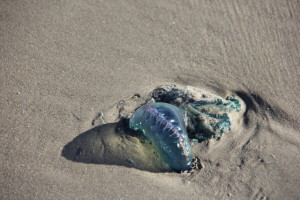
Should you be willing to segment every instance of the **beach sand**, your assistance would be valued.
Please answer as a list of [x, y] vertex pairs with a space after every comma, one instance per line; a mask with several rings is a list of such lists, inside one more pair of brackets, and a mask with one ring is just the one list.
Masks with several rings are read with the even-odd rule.
[[[300, 5], [299, 1], [176, 1], [97, 1], [93, 0], [79, 1], [0, 1], [0, 83], [1, 118], [0, 135], [0, 199], [285, 199], [300, 199], [300, 132], [299, 108], [300, 88]], [[103, 125], [99, 112], [108, 113], [119, 101], [140, 94], [143, 98], [156, 87], [169, 83], [194, 86], [225, 98], [229, 94], [234, 94], [245, 102], [246, 108], [240, 122], [234, 129], [219, 140], [214, 139], [193, 145], [193, 155], [199, 158], [202, 168], [192, 173], [158, 172], [152, 169], [158, 167], [151, 153], [147, 154], [140, 140], [134, 137], [129, 138], [118, 135], [116, 122]], [[85, 152], [75, 147], [66, 155], [64, 151], [71, 142], [84, 146]], [[133, 162], [141, 162], [140, 167], [131, 167]], [[79, 161], [73, 157], [80, 155]], [[90, 156], [84, 156], [87, 150]]]

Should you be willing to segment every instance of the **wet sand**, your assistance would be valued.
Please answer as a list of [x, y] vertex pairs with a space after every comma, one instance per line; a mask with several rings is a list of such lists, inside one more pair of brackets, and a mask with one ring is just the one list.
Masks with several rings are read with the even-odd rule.
[[[235, 199], [299, 199], [300, 175], [299, 97], [300, 51], [300, 2], [279, 0], [258, 2], [236, 1], [232, 2], [216, 1], [177, 1], [173, 2], [149, 1], [24, 1], [20, 2], [0, 1], [0, 26], [1, 74], [0, 104], [1, 108], [0, 151], [0, 199]], [[139, 140], [117, 136], [116, 124], [103, 125], [99, 113], [111, 110], [121, 100], [140, 94], [143, 98], [156, 87], [168, 83], [194, 86], [225, 98], [229, 94], [235, 94], [245, 102], [246, 109], [239, 125], [220, 139], [193, 145], [193, 152], [201, 161], [202, 169], [193, 173], [155, 172], [151, 154], [143, 154]], [[64, 148], [72, 141], [84, 143], [93, 157], [85, 156], [76, 148], [69, 158], [63, 154]], [[139, 153], [144, 161], [147, 157], [149, 162], [140, 168], [131, 167], [133, 162], [139, 162]], [[97, 162], [97, 151], [107, 152], [100, 158], [106, 162]], [[103, 145], [103, 139], [114, 140], [113, 144]], [[123, 155], [136, 155], [136, 160], [127, 159]], [[74, 160], [74, 156], [79, 156], [79, 160]]]

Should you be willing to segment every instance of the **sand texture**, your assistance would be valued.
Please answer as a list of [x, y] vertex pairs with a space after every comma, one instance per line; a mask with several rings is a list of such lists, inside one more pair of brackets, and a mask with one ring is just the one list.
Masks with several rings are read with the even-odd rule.
[[[0, 199], [198, 199], [300, 199], [300, 66], [300, 2], [296, 0], [238, 1], [209, 0], [165, 1], [104, 1], [100, 0], [56, 1], [9, 1], [1, 0], [0, 5], [0, 124]], [[139, 101], [133, 101], [127, 105], [132, 109], [156, 87], [168, 83], [193, 86], [222, 97], [232, 94], [243, 100], [246, 108], [231, 132], [225, 135], [219, 140], [214, 139], [193, 145], [193, 155], [199, 158], [201, 169], [188, 173], [166, 172], [149, 145], [136, 137], [121, 135], [117, 118], [120, 101], [126, 99], [131, 101], [133, 95], [138, 94]]]

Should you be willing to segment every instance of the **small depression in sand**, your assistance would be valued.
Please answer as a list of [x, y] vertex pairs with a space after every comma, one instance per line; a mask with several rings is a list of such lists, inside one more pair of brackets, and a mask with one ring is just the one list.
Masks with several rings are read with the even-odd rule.
[[[246, 108], [244, 101], [238, 93], [229, 93], [224, 97], [219, 96], [192, 86], [169, 85], [165, 85], [155, 89], [147, 95], [143, 96], [136, 94], [115, 104], [105, 111], [99, 112], [93, 120], [92, 124], [94, 128], [82, 133], [67, 144], [65, 146], [61, 155], [70, 160], [77, 162], [124, 166], [152, 172], [167, 172], [174, 171], [157, 150], [151, 141], [140, 132], [129, 129], [129, 121], [136, 109], [146, 104], [162, 102], [174, 105], [181, 108], [188, 135], [192, 148], [201, 149], [201, 145], [207, 146], [210, 140], [221, 142], [222, 135], [233, 134], [244, 126], [248, 119], [244, 115]], [[192, 160], [190, 172], [201, 169], [201, 155], [195, 153]]]

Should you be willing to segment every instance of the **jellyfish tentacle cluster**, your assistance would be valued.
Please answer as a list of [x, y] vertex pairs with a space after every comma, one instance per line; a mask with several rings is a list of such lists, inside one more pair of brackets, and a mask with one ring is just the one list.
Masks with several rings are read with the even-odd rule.
[[241, 110], [241, 106], [238, 100], [232, 97], [227, 97], [227, 99], [223, 100], [219, 98], [215, 100], [197, 101], [192, 103], [184, 104], [183, 105], [192, 119], [193, 124], [189, 124], [193, 129], [194, 137], [200, 141], [205, 140], [212, 138], [220, 138], [224, 132], [230, 132], [232, 124], [231, 120], [229, 116], [230, 113], [238, 112]]
[[183, 108], [187, 113], [188, 119], [186, 120], [190, 123], [187, 124], [188, 133], [191, 139], [195, 139], [201, 141], [213, 138], [221, 138], [222, 134], [230, 131], [233, 123], [231, 117], [234, 113], [238, 113], [241, 109], [241, 103], [239, 99], [229, 96], [224, 99], [216, 95], [211, 94], [194, 87], [188, 86], [165, 85], [152, 91], [151, 96], [154, 102], [162, 102], [169, 103], [176, 106]]

